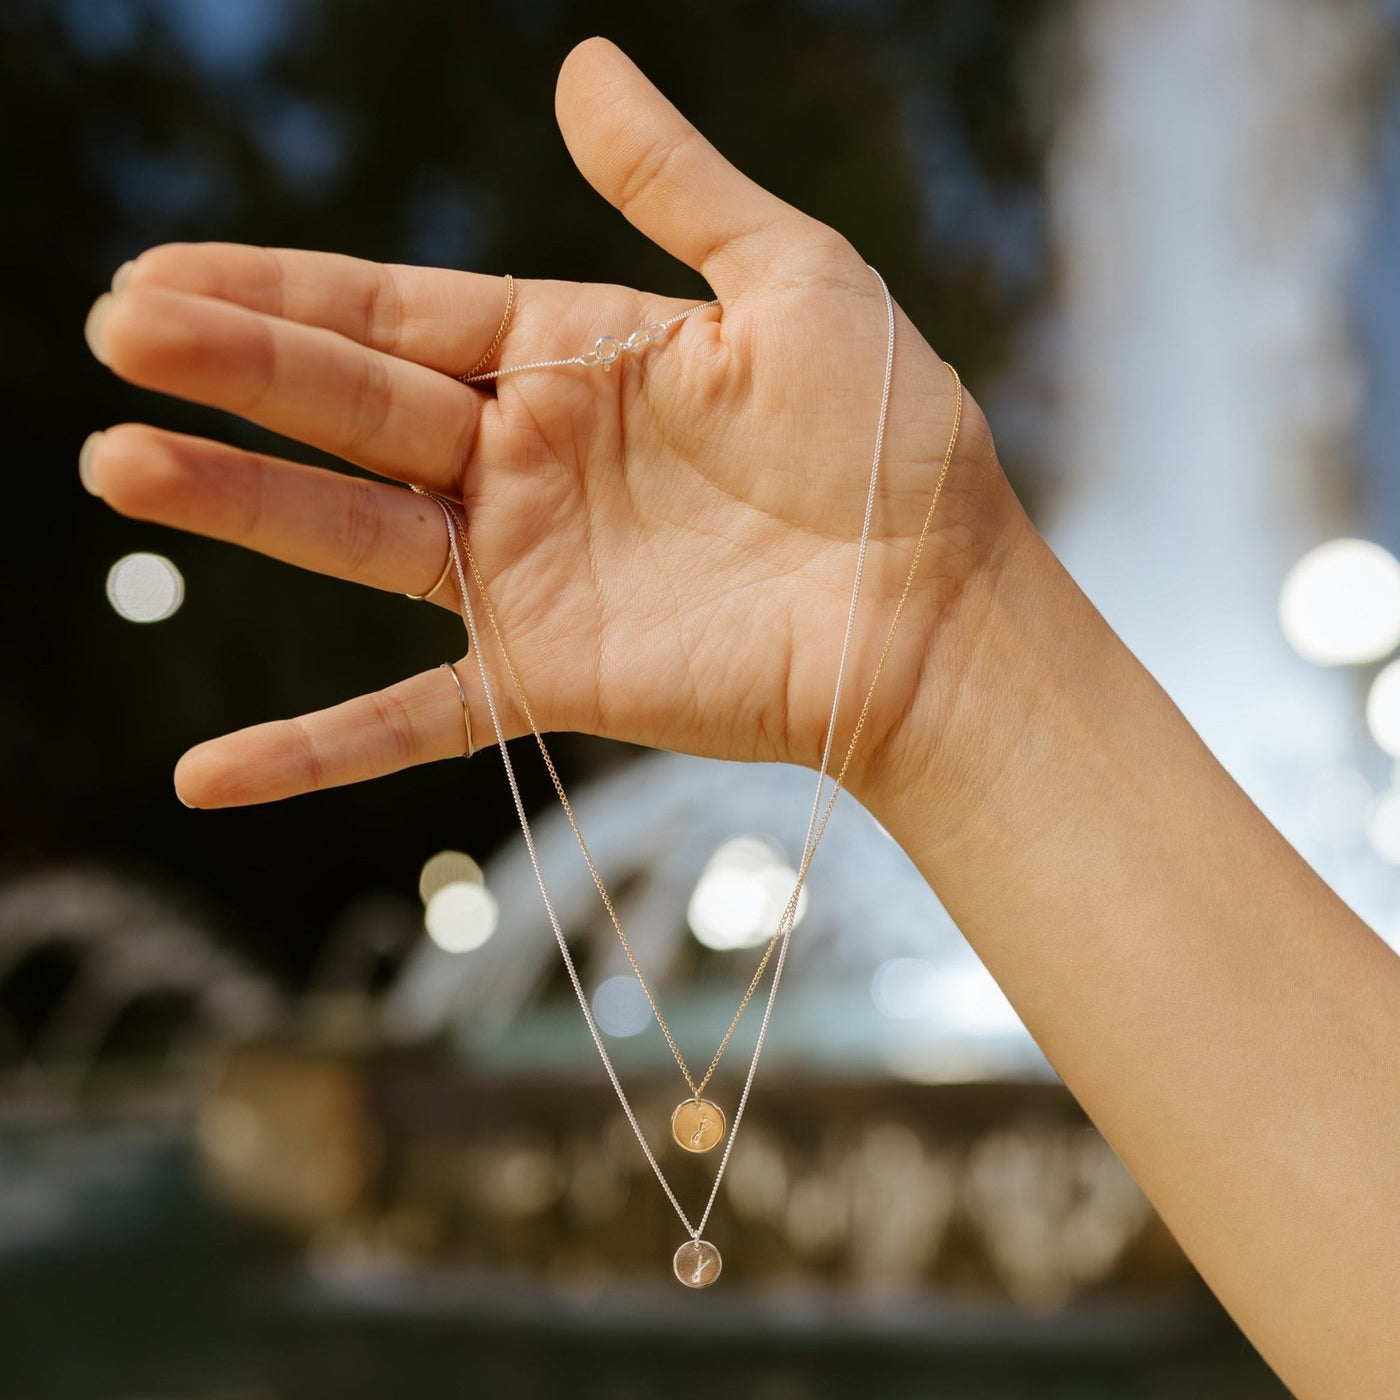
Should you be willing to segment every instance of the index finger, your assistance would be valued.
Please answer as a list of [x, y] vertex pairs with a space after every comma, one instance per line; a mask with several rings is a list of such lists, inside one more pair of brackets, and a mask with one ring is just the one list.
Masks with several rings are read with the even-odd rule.
[[493, 340], [505, 310], [506, 290], [504, 275], [380, 263], [335, 253], [212, 242], [166, 244], [151, 248], [118, 270], [113, 289], [142, 288], [182, 291], [230, 302], [271, 316], [332, 331], [368, 347], [456, 376], [473, 366]]

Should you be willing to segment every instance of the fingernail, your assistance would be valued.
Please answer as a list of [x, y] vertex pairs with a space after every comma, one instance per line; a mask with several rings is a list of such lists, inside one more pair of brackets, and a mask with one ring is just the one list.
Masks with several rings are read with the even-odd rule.
[[81, 447], [78, 462], [78, 467], [81, 483], [90, 494], [100, 497], [101, 493], [95, 481], [93, 470], [93, 459], [97, 448], [104, 436], [104, 431], [95, 431], [88, 436]]
[[196, 805], [185, 800], [179, 792], [177, 787], [176, 792], [177, 799], [188, 809], [197, 810]]
[[133, 260], [128, 260], [121, 264], [112, 277], [111, 290], [117, 293], [123, 289], [135, 264]]
[[94, 303], [88, 315], [84, 329], [85, 340], [96, 359], [105, 366], [108, 362], [101, 343], [101, 326], [112, 301], [112, 295], [104, 292]]

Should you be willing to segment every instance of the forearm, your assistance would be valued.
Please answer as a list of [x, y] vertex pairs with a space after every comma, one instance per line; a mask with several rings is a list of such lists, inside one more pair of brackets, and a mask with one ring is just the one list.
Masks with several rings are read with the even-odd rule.
[[[971, 611], [962, 652], [950, 647], [957, 691], [929, 705], [946, 732], [923, 749], [907, 744], [904, 771], [888, 764], [868, 802], [917, 863], [1057, 1071], [1135, 1177], [1218, 1297], [1300, 1400], [1366, 1400], [1400, 1394], [1400, 959], [1344, 906], [1246, 797], [1017, 511], [1014, 538], [956, 606]], [[928, 674], [948, 686], [932, 656]]]

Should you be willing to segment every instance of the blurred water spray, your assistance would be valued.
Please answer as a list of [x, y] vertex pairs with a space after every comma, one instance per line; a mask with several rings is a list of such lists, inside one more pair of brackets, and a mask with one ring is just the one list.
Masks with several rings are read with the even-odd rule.
[[1053, 142], [1048, 175], [1062, 314], [1055, 374], [1060, 410], [1062, 491], [1046, 535], [1097, 606], [1164, 685], [1221, 760], [1284, 832], [1309, 854], [1306, 781], [1310, 770], [1354, 757], [1358, 737], [1351, 677], [1312, 671], [1289, 652], [1275, 619], [1280, 581], [1302, 551], [1347, 523], [1354, 488], [1343, 457], [1358, 409], [1361, 379], [1346, 320], [1347, 287], [1362, 230], [1367, 124], [1364, 102], [1378, 46], [1379, 20], [1360, 0], [1080, 0], [1069, 19], [1075, 76]]
[[[0, 1002], [8, 998], [15, 980], [37, 958], [61, 952], [72, 966], [27, 1036], [17, 1036], [13, 1048], [29, 1099], [53, 1104], [67, 1103], [82, 1090], [124, 1015], [155, 998], [179, 998], [185, 1009], [170, 1054], [205, 1051], [254, 1037], [276, 1026], [282, 1010], [273, 985], [222, 945], [214, 930], [179, 897], [133, 878], [98, 868], [74, 866], [35, 871], [0, 882]], [[17, 1067], [0, 1063], [0, 1109], [10, 1107], [18, 1085], [8, 1074]], [[179, 1079], [178, 1065], [152, 1065], [148, 1076], [154, 1084], [166, 1076]]]

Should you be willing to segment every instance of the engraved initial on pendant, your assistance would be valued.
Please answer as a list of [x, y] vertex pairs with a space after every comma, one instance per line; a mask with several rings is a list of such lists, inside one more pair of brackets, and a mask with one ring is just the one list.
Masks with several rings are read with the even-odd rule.
[[677, 1145], [690, 1152], [701, 1153], [708, 1151], [722, 1140], [726, 1129], [725, 1117], [721, 1110], [710, 1101], [696, 1097], [682, 1102], [673, 1112], [671, 1122], [673, 1137]]
[[719, 1277], [723, 1265], [717, 1248], [705, 1240], [688, 1240], [675, 1251], [673, 1266], [677, 1279], [688, 1287], [697, 1289], [709, 1286]]

